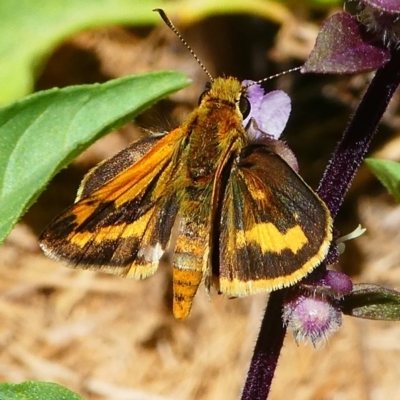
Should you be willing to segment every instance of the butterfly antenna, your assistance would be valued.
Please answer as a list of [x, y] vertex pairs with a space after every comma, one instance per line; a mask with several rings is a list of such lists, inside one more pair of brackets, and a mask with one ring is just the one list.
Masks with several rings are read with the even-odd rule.
[[272, 75], [257, 81], [253, 82], [246, 86], [246, 88], [251, 86], [259, 84], [275, 78], [285, 75], [289, 73], [297, 71], [301, 69], [301, 67], [297, 67]]
[[200, 66], [207, 75], [212, 82], [214, 80], [210, 73], [208, 71], [195, 53], [176, 28], [168, 17], [164, 11], [164, 10], [158, 8], [153, 10], [154, 11], [158, 12], [163, 20], [166, 24], [176, 35], [184, 45], [190, 52]]

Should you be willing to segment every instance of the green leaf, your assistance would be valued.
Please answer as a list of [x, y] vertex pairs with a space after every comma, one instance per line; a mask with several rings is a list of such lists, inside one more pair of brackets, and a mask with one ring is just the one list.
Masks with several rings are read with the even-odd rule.
[[366, 160], [367, 164], [372, 171], [386, 188], [390, 194], [394, 196], [397, 202], [400, 202], [400, 163], [394, 162], [394, 161], [375, 159], [370, 158]]
[[40, 382], [28, 381], [23, 383], [17, 384], [4, 383], [0, 384], [0, 400], [83, 400], [81, 397], [67, 389], [57, 384], [48, 382]]
[[0, 0], [0, 7], [1, 22], [0, 27], [0, 54], [1, 58], [0, 69], [0, 105], [29, 94], [32, 90], [35, 77], [43, 63], [56, 46], [68, 37], [75, 33], [85, 29], [114, 24], [127, 24], [134, 25], [153, 24], [159, 21], [158, 15], [150, 10], [158, 3], [153, 0], [74, 0], [64, 1], [42, 0]]
[[183, 87], [187, 86], [189, 82], [186, 76], [180, 73], [167, 71], [120, 78], [101, 84], [74, 86], [61, 89], [53, 89], [35, 94], [0, 109], [0, 242], [4, 239], [18, 219], [44, 188], [52, 177], [99, 137], [131, 120], [146, 108], [161, 98]]
[[343, 305], [344, 306], [343, 311], [345, 314], [361, 318], [379, 320], [396, 321], [400, 320], [400, 292], [396, 291], [372, 284], [359, 284], [354, 285], [352, 293], [345, 297]]

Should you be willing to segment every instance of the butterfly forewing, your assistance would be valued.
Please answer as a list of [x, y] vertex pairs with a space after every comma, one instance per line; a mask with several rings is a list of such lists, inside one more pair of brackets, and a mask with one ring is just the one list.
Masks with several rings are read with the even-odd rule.
[[80, 185], [77, 196], [76, 201], [87, 196], [118, 175], [131, 167], [145, 155], [164, 135], [145, 137], [133, 142], [129, 146], [113, 156], [112, 157], [101, 162], [91, 169], [85, 176]]
[[[48, 226], [40, 238], [41, 246], [49, 257], [64, 260], [76, 267], [101, 270], [120, 275], [127, 275], [136, 278], [144, 278], [154, 273], [160, 259], [168, 245], [178, 208], [178, 202], [175, 192], [168, 190], [175, 177], [177, 166], [176, 157], [179, 158], [180, 144], [182, 133], [178, 128], [156, 142], [149, 145], [141, 145], [143, 149], [154, 145], [138, 162], [131, 164], [126, 168], [121, 167], [121, 172], [109, 178], [104, 184], [98, 176], [104, 176], [96, 169], [90, 173], [83, 183], [76, 203], [70, 207]], [[107, 164], [102, 164], [99, 168], [105, 168]]]

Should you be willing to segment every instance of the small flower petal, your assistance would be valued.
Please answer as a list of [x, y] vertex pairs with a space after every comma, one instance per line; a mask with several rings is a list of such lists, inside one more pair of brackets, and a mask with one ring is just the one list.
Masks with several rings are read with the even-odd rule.
[[[273, 91], [265, 94], [264, 91], [260, 85], [253, 84], [247, 88], [246, 96], [250, 102], [251, 110], [249, 116], [244, 120], [243, 124], [246, 128], [249, 122], [252, 118], [256, 121], [258, 129], [252, 129], [250, 133], [252, 140], [256, 140], [268, 135], [274, 139], [278, 140], [287, 123], [291, 110], [291, 101], [289, 96], [284, 92], [280, 90]], [[252, 81], [243, 81], [242, 83], [245, 87], [253, 82]]]

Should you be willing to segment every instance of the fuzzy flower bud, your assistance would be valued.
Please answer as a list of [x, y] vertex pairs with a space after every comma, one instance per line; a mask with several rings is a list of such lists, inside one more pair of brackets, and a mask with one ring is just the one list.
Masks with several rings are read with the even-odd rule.
[[314, 346], [326, 340], [332, 333], [336, 332], [341, 325], [342, 321], [342, 315], [341, 311], [321, 296], [309, 297], [302, 295], [288, 302], [284, 305], [283, 316], [284, 323], [293, 331], [294, 337], [297, 343], [310, 340]]
[[330, 287], [332, 296], [339, 299], [351, 293], [353, 288], [353, 284], [351, 280], [348, 276], [341, 272], [333, 270], [327, 270], [323, 281], [326, 286]]

